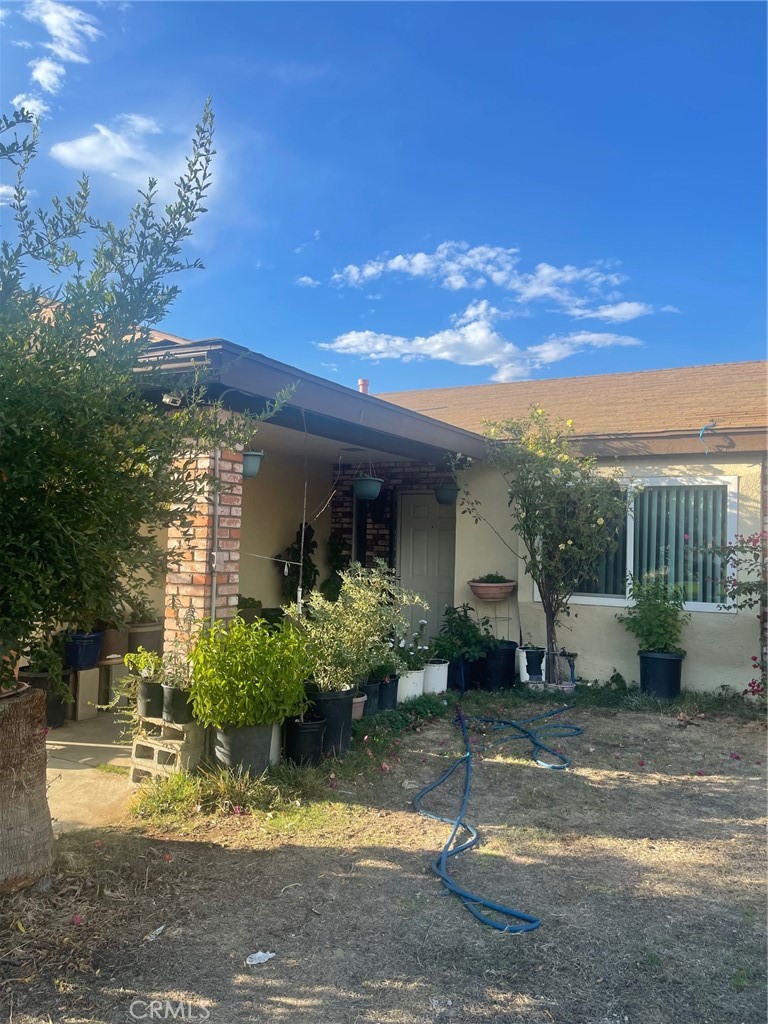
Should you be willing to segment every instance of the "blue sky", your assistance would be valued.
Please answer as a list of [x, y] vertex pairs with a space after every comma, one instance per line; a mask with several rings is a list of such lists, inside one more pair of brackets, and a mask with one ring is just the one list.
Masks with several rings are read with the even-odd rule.
[[758, 358], [765, 355], [765, 6], [757, 3], [635, 3], [381, 4], [131, 3], [71, 4], [34, 0], [2, 5], [2, 104], [6, 114], [16, 99], [42, 111], [43, 139], [32, 184], [41, 200], [70, 187], [80, 169], [90, 174], [97, 211], [120, 219], [147, 173], [156, 173], [167, 189], [207, 94], [214, 100], [218, 154], [210, 211], [200, 223], [193, 247], [208, 269], [188, 275], [165, 329], [192, 338], [219, 336], [349, 385], [368, 376], [375, 391], [574, 375]]

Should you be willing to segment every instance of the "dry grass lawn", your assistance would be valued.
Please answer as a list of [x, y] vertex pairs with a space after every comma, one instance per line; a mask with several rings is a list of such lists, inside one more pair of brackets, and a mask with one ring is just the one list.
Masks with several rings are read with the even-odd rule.
[[[200, 815], [165, 832], [133, 824], [61, 837], [59, 863], [47, 889], [9, 897], [0, 907], [0, 1020], [20, 1024], [131, 1021], [130, 1010], [147, 1013], [145, 1000], [187, 1000], [186, 1019], [200, 1019], [206, 1008], [213, 1023], [308, 1024], [668, 1024], [761, 1024], [765, 1019], [765, 731], [761, 723], [709, 716], [683, 729], [672, 715], [593, 708], [566, 714], [585, 734], [561, 743], [574, 760], [567, 773], [536, 768], [519, 743], [477, 760], [469, 819], [480, 826], [485, 843], [454, 862], [457, 878], [470, 889], [541, 917], [540, 930], [515, 937], [484, 927], [430, 874], [429, 863], [446, 838], [446, 827], [416, 816], [410, 807], [413, 788], [433, 780], [460, 750], [459, 735], [446, 719], [403, 735], [385, 769], [336, 782], [318, 802], [273, 813], [213, 818]], [[434, 809], [452, 813], [459, 806], [458, 780], [432, 801]], [[262, 966], [244, 966], [248, 953], [272, 950], [276, 957]], [[164, 923], [166, 931], [153, 943], [143, 937]]]

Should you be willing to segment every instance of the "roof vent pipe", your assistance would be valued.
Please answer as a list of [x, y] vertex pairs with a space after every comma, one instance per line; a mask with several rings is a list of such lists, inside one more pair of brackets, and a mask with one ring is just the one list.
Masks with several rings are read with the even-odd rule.
[[360, 393], [367, 394], [369, 393], [369, 387], [370, 383], [369, 379], [364, 378], [360, 378], [358, 381], [358, 390]]

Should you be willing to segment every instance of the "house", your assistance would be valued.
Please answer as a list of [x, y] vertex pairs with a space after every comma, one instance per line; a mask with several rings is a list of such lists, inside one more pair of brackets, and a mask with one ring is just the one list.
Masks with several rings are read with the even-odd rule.
[[[571, 615], [560, 630], [559, 641], [579, 654], [578, 666], [581, 677], [607, 679], [615, 668], [628, 679], [637, 679], [638, 665], [631, 638], [615, 620], [616, 611], [626, 604], [626, 574], [655, 569], [668, 561], [673, 581], [683, 585], [692, 619], [683, 639], [688, 653], [683, 678], [687, 689], [713, 690], [723, 683], [741, 690], [748, 678], [750, 656], [759, 652], [762, 634], [754, 613], [719, 609], [714, 558], [696, 553], [694, 549], [768, 529], [766, 363], [759, 361], [594, 376], [412, 391], [380, 395], [389, 402], [475, 432], [481, 432], [485, 423], [523, 416], [535, 404], [554, 417], [573, 420], [578, 447], [598, 457], [599, 465], [619, 467], [622, 477], [641, 488], [616, 556], [604, 561], [599, 585], [570, 599]], [[455, 602], [472, 599], [463, 581], [492, 570], [507, 572], [519, 580], [516, 607], [510, 608], [509, 635], [544, 642], [543, 616], [533, 583], [491, 532], [459, 516], [455, 566]], [[500, 530], [509, 523], [504, 489], [490, 468], [479, 465], [467, 474], [464, 483], [484, 500], [484, 512]]]
[[[579, 653], [579, 673], [586, 678], [606, 678], [615, 667], [629, 679], [637, 677], [637, 660], [630, 638], [615, 620], [616, 609], [626, 602], [624, 575], [639, 562], [651, 568], [660, 551], [690, 521], [701, 539], [760, 531], [766, 515], [765, 363], [746, 363], [557, 380], [425, 390], [375, 396], [334, 383], [220, 339], [193, 342], [157, 332], [149, 358], [163, 357], [165, 371], [188, 372], [191, 366], [205, 364], [209, 391], [229, 409], [259, 411], [282, 387], [296, 385], [287, 407], [259, 429], [254, 445], [265, 453], [258, 476], [244, 479], [242, 453], [215, 453], [200, 460], [200, 471], [219, 473], [226, 489], [200, 507], [192, 539], [171, 530], [165, 539], [176, 565], [154, 597], [165, 612], [166, 645], [176, 640], [180, 615], [227, 617], [235, 613], [239, 593], [261, 600], [265, 606], [280, 604], [283, 562], [274, 557], [292, 541], [303, 520], [312, 525], [318, 546], [314, 558], [324, 579], [331, 535], [343, 556], [370, 564], [378, 556], [397, 567], [405, 584], [423, 594], [430, 605], [428, 632], [436, 632], [444, 605], [468, 602], [491, 617], [498, 637], [543, 639], [543, 616], [532, 584], [521, 565], [489, 530], [435, 499], [435, 488], [451, 480], [450, 459], [458, 453], [474, 460], [461, 481], [484, 502], [485, 513], [503, 530], [509, 530], [506, 494], [484, 458], [483, 421], [521, 415], [535, 402], [555, 416], [574, 419], [580, 444], [606, 464], [618, 464], [629, 480], [644, 481], [647, 508], [629, 523], [622, 553], [603, 573], [601, 593], [577, 594], [562, 642]], [[755, 616], [719, 610], [704, 566], [681, 564], [680, 580], [689, 590], [693, 621], [686, 634], [687, 658], [683, 685], [711, 690], [724, 683], [741, 688], [759, 640]], [[466, 581], [494, 569], [519, 579], [518, 593], [509, 602], [483, 605], [472, 596]], [[381, 494], [372, 502], [354, 499], [352, 480], [360, 474], [382, 478]], [[670, 516], [669, 507], [685, 508], [686, 520]]]

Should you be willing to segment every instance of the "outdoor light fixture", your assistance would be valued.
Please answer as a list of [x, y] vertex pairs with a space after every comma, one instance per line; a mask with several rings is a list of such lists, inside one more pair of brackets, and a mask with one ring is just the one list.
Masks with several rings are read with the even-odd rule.
[[184, 392], [177, 390], [171, 392], [167, 392], [162, 395], [162, 399], [163, 403], [171, 407], [177, 407], [181, 406], [184, 396]]
[[243, 477], [247, 479], [252, 479], [258, 475], [264, 453], [263, 451], [247, 451], [243, 453]]

